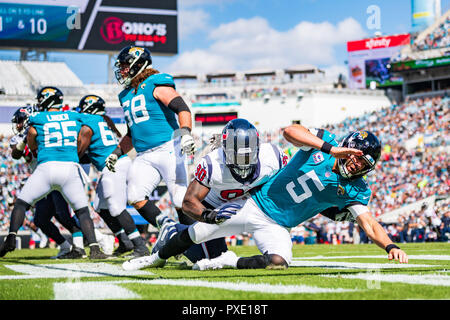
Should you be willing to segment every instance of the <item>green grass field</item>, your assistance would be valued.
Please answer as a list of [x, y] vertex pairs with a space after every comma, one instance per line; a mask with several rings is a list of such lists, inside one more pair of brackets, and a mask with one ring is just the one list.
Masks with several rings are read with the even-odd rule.
[[[385, 252], [374, 245], [295, 245], [293, 251], [294, 261], [288, 270], [237, 270], [231, 269], [200, 271], [193, 270], [181, 260], [170, 259], [164, 268], [148, 269], [132, 272], [126, 272], [120, 267], [124, 259], [96, 261], [86, 259], [76, 260], [53, 260], [48, 258], [57, 253], [56, 249], [17, 250], [0, 259], [0, 300], [98, 300], [116, 299], [137, 300], [313, 300], [319, 299], [344, 300], [450, 299], [450, 243], [401, 244], [410, 257], [409, 265], [403, 265], [388, 261]], [[237, 246], [230, 249], [242, 256], [258, 254], [256, 247]]]

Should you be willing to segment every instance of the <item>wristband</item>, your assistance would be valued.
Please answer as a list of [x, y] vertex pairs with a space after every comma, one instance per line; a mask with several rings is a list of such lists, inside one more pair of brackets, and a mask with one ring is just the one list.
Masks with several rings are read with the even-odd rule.
[[182, 127], [178, 130], [180, 130], [181, 136], [186, 135], [190, 135], [191, 133], [191, 129], [188, 127]]
[[331, 148], [334, 146], [327, 142], [324, 142], [320, 150], [321, 151], [327, 154], [330, 154]]
[[119, 147], [121, 146], [117, 146], [117, 147], [112, 153], [116, 155], [117, 155], [118, 158], [122, 156], [124, 154], [121, 148]]
[[385, 249], [388, 254], [389, 254], [391, 250], [395, 248], [396, 249], [400, 249], [399, 247], [394, 244], [390, 244], [388, 245], [387, 245]]

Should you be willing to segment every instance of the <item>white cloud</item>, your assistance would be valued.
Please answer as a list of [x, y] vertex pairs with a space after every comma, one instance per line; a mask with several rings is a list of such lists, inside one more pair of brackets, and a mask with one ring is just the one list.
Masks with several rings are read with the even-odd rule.
[[210, 14], [201, 9], [195, 9], [193, 10], [180, 10], [178, 13], [178, 26], [179, 38], [182, 39], [186, 38], [188, 36], [197, 32], [205, 32], [210, 28], [209, 24], [210, 18]]
[[256, 68], [283, 68], [307, 63], [318, 65], [334, 65], [338, 63], [335, 57], [335, 46], [346, 44], [346, 41], [358, 39], [367, 36], [360, 24], [354, 18], [346, 18], [335, 25], [329, 22], [314, 23], [305, 21], [301, 22], [289, 30], [281, 31], [274, 29], [265, 18], [257, 17], [248, 19], [239, 19], [229, 23], [221, 25], [209, 32], [209, 38], [212, 42], [209, 48], [182, 53], [169, 68], [172, 72], [177, 72], [179, 67], [183, 67], [183, 71], [200, 72], [207, 72], [216, 71], [225, 67], [236, 70], [246, 70]]

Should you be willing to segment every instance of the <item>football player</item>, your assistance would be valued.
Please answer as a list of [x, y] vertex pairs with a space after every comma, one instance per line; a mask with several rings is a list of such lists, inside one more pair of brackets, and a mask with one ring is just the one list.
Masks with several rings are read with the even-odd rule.
[[[126, 209], [127, 199], [127, 187], [126, 182], [128, 170], [131, 164], [131, 160], [126, 154], [120, 157], [115, 165], [115, 172], [109, 171], [105, 166], [105, 160], [118, 145], [117, 137], [121, 137], [121, 135], [111, 119], [105, 115], [105, 101], [101, 97], [94, 95], [86, 95], [80, 100], [78, 109], [82, 117], [82, 126], [79, 136], [79, 143], [78, 150], [80, 159], [86, 151], [86, 153], [94, 166], [101, 174], [96, 189], [96, 196], [94, 202], [94, 210], [98, 212], [119, 239], [122, 228], [135, 247], [132, 257], [137, 257], [149, 255], [149, 251], [145, 244], [145, 240], [141, 236], [130, 214]], [[108, 224], [109, 217], [114, 217], [121, 224], [118, 231], [114, 224]], [[125, 247], [123, 249], [114, 253], [117, 255], [124, 253]]]
[[[58, 222], [71, 232], [74, 246], [78, 246], [84, 256], [83, 241], [83, 235], [77, 224], [77, 221], [71, 216], [67, 202], [58, 191], [53, 191], [44, 198], [36, 202], [35, 206], [34, 219], [29, 226], [32, 228], [39, 228], [48, 238], [52, 238], [56, 242], [60, 249], [58, 253], [54, 258], [65, 258], [72, 248], [70, 243], [62, 235], [58, 229], [50, 219], [54, 216]], [[19, 108], [14, 114], [12, 118], [13, 131], [16, 135], [11, 139], [10, 146], [12, 149], [12, 157], [17, 160], [23, 157], [29, 165], [32, 172], [33, 172], [37, 164], [36, 158], [26, 144], [26, 137], [28, 132], [29, 116], [38, 111], [34, 107], [29, 106], [25, 108]], [[61, 99], [56, 95], [49, 99]]]
[[[276, 146], [269, 143], [260, 143], [257, 129], [247, 119], [234, 119], [229, 122], [222, 131], [221, 139], [219, 141], [220, 145], [202, 158], [195, 170], [194, 179], [189, 185], [182, 206], [183, 212], [195, 220], [199, 216], [214, 209], [219, 207], [226, 202], [243, 196], [251, 189], [262, 184], [281, 168], [287, 164], [287, 156]], [[227, 251], [226, 243], [224, 238], [211, 240], [207, 242], [191, 246], [184, 254], [191, 262], [195, 263], [203, 259], [212, 259]], [[164, 243], [169, 238], [176, 232], [182, 232], [189, 225], [175, 224], [169, 220], [163, 220], [160, 235], [152, 250], [155, 253]]]
[[152, 201], [148, 201], [148, 197], [163, 179], [167, 186], [172, 202], [176, 208], [181, 222], [186, 218], [181, 211], [182, 202], [187, 188], [187, 175], [185, 161], [185, 155], [192, 155], [195, 151], [195, 143], [190, 133], [192, 125], [191, 113], [187, 105], [175, 89], [175, 84], [171, 75], [164, 73], [160, 73], [152, 67], [152, 61], [149, 49], [132, 46], [128, 46], [121, 50], [117, 58], [115, 74], [118, 82], [124, 86], [124, 90], [119, 94], [119, 100], [124, 112], [128, 128], [128, 134], [121, 139], [120, 143], [107, 159], [106, 165], [112, 172], [119, 157], [128, 152], [134, 147], [137, 153], [128, 173], [128, 201], [152, 225], [156, 226], [156, 218], [161, 212]]
[[84, 190], [81, 168], [78, 163], [77, 140], [81, 125], [81, 116], [74, 112], [65, 112], [61, 111], [63, 95], [59, 89], [54, 87], [43, 87], [37, 95], [39, 112], [29, 116], [29, 128], [27, 136], [27, 144], [32, 152], [37, 151], [37, 166], [33, 173], [28, 179], [18, 196], [11, 215], [9, 234], [0, 248], [0, 257], [15, 249], [17, 232], [23, 223], [26, 211], [39, 200], [48, 195], [51, 191], [56, 190], [60, 191], [71, 206], [79, 220], [80, 226], [90, 248], [90, 259], [104, 259], [108, 257], [100, 249], [95, 237], [94, 226], [89, 212], [87, 195]]
[[284, 137], [294, 145], [301, 148], [283, 169], [273, 176], [263, 185], [250, 191], [250, 197], [235, 200], [225, 204], [219, 208], [202, 214], [198, 219], [205, 221], [193, 224], [186, 230], [175, 235], [157, 252], [148, 257], [137, 258], [135, 263], [124, 262], [123, 267], [128, 270], [162, 266], [168, 258], [181, 252], [193, 244], [225, 236], [247, 232], [252, 233], [258, 248], [262, 254], [249, 257], [238, 257], [232, 254], [211, 259], [203, 263], [205, 269], [229, 267], [242, 269], [265, 268], [287, 268], [292, 261], [292, 243], [289, 233], [289, 229], [332, 207], [336, 207], [341, 211], [348, 210], [358, 224], [375, 243], [386, 251], [390, 260], [394, 259], [402, 263], [408, 263], [408, 255], [392, 242], [382, 227], [372, 216], [367, 206], [372, 193], [363, 177], [374, 168], [381, 155], [381, 145], [378, 139], [369, 131], [352, 132], [344, 138], [339, 147], [330, 131], [321, 130], [310, 130], [300, 125], [291, 125], [283, 131]]

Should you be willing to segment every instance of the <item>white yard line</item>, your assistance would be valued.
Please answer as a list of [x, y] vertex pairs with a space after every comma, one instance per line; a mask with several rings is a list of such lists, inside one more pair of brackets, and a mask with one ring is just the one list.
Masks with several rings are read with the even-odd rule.
[[4, 275], [0, 276], [0, 280], [9, 279], [24, 279], [47, 278], [71, 278], [94, 277], [119, 276], [128, 276], [155, 275], [151, 272], [138, 270], [138, 271], [124, 271], [121, 266], [104, 263], [72, 263], [70, 264], [38, 264], [16, 265], [6, 265], [4, 266], [18, 273], [23, 273], [23, 275]]
[[290, 267], [318, 267], [325, 268], [348, 269], [388, 269], [393, 268], [397, 269], [410, 268], [424, 268], [439, 267], [439, 265], [412, 264], [386, 263], [355, 263], [347, 262], [325, 261], [314, 261], [298, 260], [294, 260], [290, 265]]
[[386, 282], [395, 282], [413, 284], [429, 285], [438, 286], [450, 286], [450, 275], [427, 274], [423, 275], [395, 274], [373, 273], [368, 272], [368, 273], [349, 274], [343, 275], [320, 275], [326, 277], [350, 279], [356, 279], [365, 280], [373, 282], [375, 281]]
[[93, 300], [98, 299], [123, 299], [134, 298], [128, 290], [117, 285], [123, 284], [134, 283], [142, 285], [157, 285], [174, 286], [197, 287], [220, 289], [235, 291], [256, 292], [274, 294], [324, 293], [354, 292], [359, 290], [338, 288], [325, 288], [303, 285], [284, 285], [258, 284], [243, 282], [214, 282], [198, 280], [180, 279], [175, 280], [163, 279], [156, 279], [152, 280], [124, 280], [101, 282], [54, 283], [55, 300], [66, 299], [71, 299], [78, 300], [89, 299]]
[[[353, 258], [357, 259], [361, 258], [378, 259], [378, 258], [387, 259], [387, 255], [358, 255], [356, 256], [322, 256], [300, 257], [294, 257], [293, 259], [294, 261], [301, 260], [323, 260], [344, 259], [353, 259]], [[437, 260], [437, 261], [441, 260], [445, 261], [446, 260], [450, 260], [450, 255], [408, 255], [410, 261], [413, 260]]]

